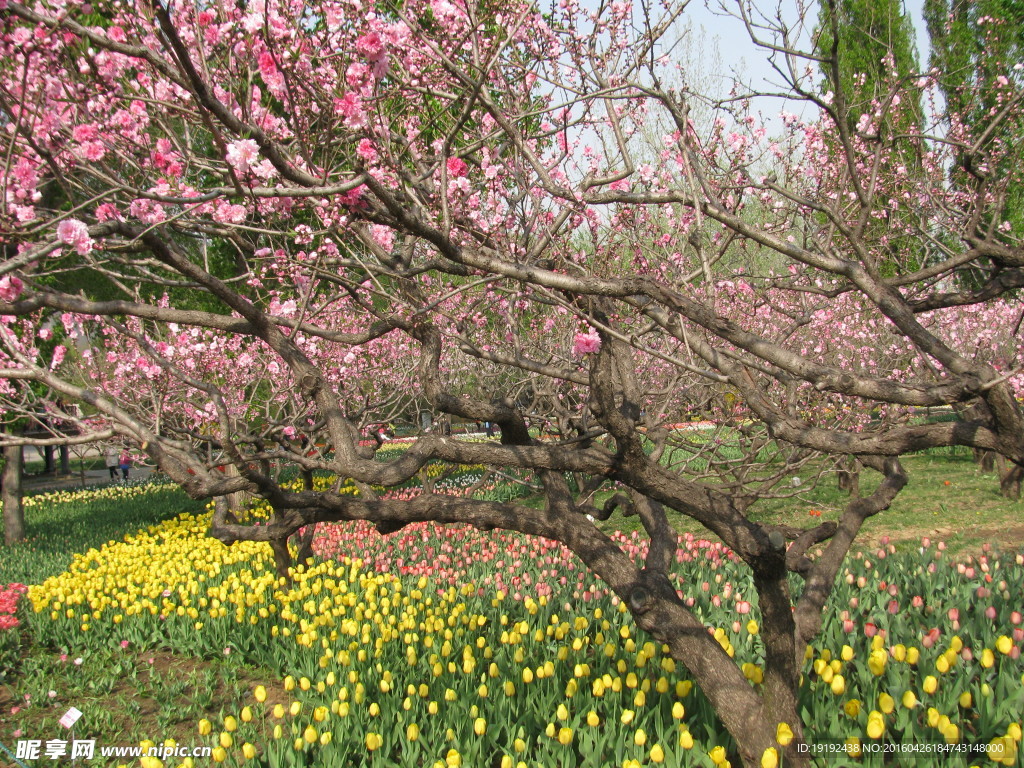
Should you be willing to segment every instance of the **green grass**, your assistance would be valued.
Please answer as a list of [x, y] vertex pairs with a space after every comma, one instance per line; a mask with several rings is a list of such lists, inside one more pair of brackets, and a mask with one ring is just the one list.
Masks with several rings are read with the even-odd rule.
[[[70, 472], [73, 477], [80, 473], [83, 463], [85, 470], [99, 470], [106, 469], [105, 460], [103, 456], [88, 457], [81, 461], [72, 455], [70, 463]], [[41, 459], [37, 460], [26, 461], [23, 470], [25, 475], [39, 475], [43, 473], [45, 469], [45, 462]], [[59, 457], [55, 457], [54, 462], [54, 466], [59, 470], [60, 464]]]
[[[967, 451], [938, 450], [906, 457], [901, 460], [910, 480], [889, 509], [867, 520], [860, 537], [869, 542], [888, 536], [906, 546], [913, 546], [922, 535], [944, 541], [953, 552], [978, 549], [983, 542], [1018, 547], [1024, 538], [1024, 502], [1006, 499], [1001, 495], [997, 474], [983, 472]], [[767, 523], [809, 527], [820, 521], [837, 520], [850, 496], [838, 488], [835, 476], [825, 476], [814, 486], [788, 499], [766, 499], [755, 503], [749, 510], [750, 518]], [[680, 533], [708, 535], [707, 530], [688, 517], [670, 511], [670, 519]], [[639, 518], [616, 515], [604, 524], [605, 530], [640, 530]], [[880, 474], [864, 469], [861, 479], [861, 494], [871, 493], [880, 480]], [[811, 510], [822, 511], [820, 519], [809, 515]], [[605, 493], [598, 496], [599, 504], [611, 494]]]

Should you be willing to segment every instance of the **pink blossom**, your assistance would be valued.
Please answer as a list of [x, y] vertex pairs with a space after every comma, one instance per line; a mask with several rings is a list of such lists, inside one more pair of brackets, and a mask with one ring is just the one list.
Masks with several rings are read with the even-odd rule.
[[266, 50], [258, 55], [258, 67], [265, 80], [272, 77], [277, 74], [277, 65], [272, 54]]
[[87, 255], [93, 246], [93, 241], [89, 234], [87, 225], [82, 222], [75, 219], [65, 219], [58, 224], [57, 229], [57, 236], [60, 241], [66, 244], [74, 246], [76, 251], [80, 255]]
[[585, 334], [583, 333], [577, 333], [574, 338], [573, 352], [578, 356], [596, 353], [600, 350], [601, 342], [599, 335], [595, 332]]
[[458, 178], [466, 175], [468, 168], [467, 164], [460, 158], [456, 157], [452, 157], [447, 160], [446, 166], [449, 175]]
[[364, 138], [359, 143], [357, 147], [356, 154], [363, 160], [368, 163], [376, 161], [378, 155], [373, 143], [368, 139]]
[[240, 173], [246, 174], [259, 156], [259, 146], [253, 139], [245, 139], [227, 144], [227, 159], [234, 169]]
[[0, 278], [0, 300], [10, 303], [15, 301], [21, 294], [24, 288], [23, 282], [18, 277], [11, 275]]
[[385, 54], [384, 43], [379, 34], [375, 32], [370, 32], [357, 39], [355, 47], [357, 52], [371, 61], [376, 62], [380, 60]]

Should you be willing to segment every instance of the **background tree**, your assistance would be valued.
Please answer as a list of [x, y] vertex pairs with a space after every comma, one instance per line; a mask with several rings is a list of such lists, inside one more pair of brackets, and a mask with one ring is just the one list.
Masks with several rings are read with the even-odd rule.
[[[822, 66], [825, 89], [841, 96], [847, 101], [853, 128], [859, 115], [870, 110], [872, 103], [889, 99], [894, 78], [908, 78], [919, 72], [913, 24], [900, 0], [833, 0], [821, 4], [818, 18], [816, 48], [831, 66]], [[915, 99], [902, 110], [894, 110], [893, 115], [898, 117], [898, 123], [893, 128], [900, 131], [916, 128], [923, 112], [919, 98]]]
[[[689, 120], [687, 98], [660, 84], [662, 37], [684, 8], [653, 9], [616, 2], [592, 11], [568, 2], [542, 16], [529, 4], [513, 4], [481, 19], [475, 6], [436, 0], [376, 10], [327, 0], [209, 6], [95, 4], [102, 26], [75, 5], [5, 5], [0, 86], [8, 111], [1, 232], [9, 256], [0, 267], [0, 377], [5, 415], [77, 400], [105, 418], [103, 431], [66, 413], [84, 440], [114, 433], [136, 444], [193, 496], [219, 499], [210, 533], [224, 541], [267, 541], [287, 572], [290, 535], [319, 522], [365, 518], [386, 534], [423, 519], [507, 528], [563, 541], [623, 599], [637, 621], [688, 668], [729, 729], [744, 765], [770, 763], [783, 750], [788, 764], [805, 765], [797, 700], [805, 646], [819, 631], [831, 585], [865, 518], [886, 509], [907, 481], [899, 456], [925, 448], [960, 445], [994, 451], [1024, 466], [1018, 338], [1010, 334], [1004, 283], [958, 290], [949, 278], [967, 263], [998, 258], [1017, 276], [1024, 258], [1013, 229], [985, 226], [1020, 173], [1019, 147], [984, 138], [1021, 125], [1020, 100], [1008, 83], [1006, 106], [983, 125], [937, 113], [957, 129], [942, 139], [908, 130], [896, 143], [887, 129], [924, 84], [891, 77], [889, 94], [858, 113], [818, 89], [816, 63], [843, 72], [841, 49], [801, 51], [783, 20], [736, 10], [808, 115], [781, 114], [781, 137], [758, 118], [762, 94], [736, 94], [705, 127]], [[754, 688], [671, 585], [677, 539], [667, 510], [691, 517], [725, 542], [752, 571], [764, 650], [764, 681]], [[753, 515], [758, 499], [792, 493], [794, 477], [835, 456], [853, 456], [876, 473], [836, 519], [797, 529], [767, 525]], [[544, 491], [544, 507], [425, 493], [411, 499], [381, 499], [372, 488], [405, 483], [431, 463], [512, 468]], [[400, 457], [381, 455], [363, 429], [424, 401], [439, 415], [500, 425], [500, 442], [470, 443], [435, 434], [420, 436]], [[651, 543], [641, 567], [595, 524], [618, 514], [637, 514]], [[699, 229], [710, 247], [755, 255], [744, 273], [710, 275], [689, 237]], [[987, 417], [958, 423], [919, 423], [915, 408], [980, 403]], [[669, 123], [657, 156], [637, 159], [639, 133], [656, 112]], [[268, 523], [229, 509], [225, 499], [240, 492], [262, 496], [274, 510]], [[56, 322], [82, 356], [76, 372], [61, 364], [66, 344], [44, 354], [38, 344]], [[1000, 331], [980, 346], [967, 320], [974, 305], [991, 312]], [[990, 170], [953, 189], [945, 181], [955, 158]], [[313, 486], [315, 472], [357, 483], [358, 497]], [[74, 280], [98, 271], [119, 287], [115, 298]], [[236, 256], [237, 268], [225, 276], [209, 258], [211, 244]], [[49, 207], [38, 193], [43, 177], [66, 191]], [[697, 416], [714, 424], [702, 435], [673, 426]], [[196, 289], [206, 294], [204, 307], [179, 300]], [[796, 733], [791, 744], [776, 740], [780, 722]], [[901, 161], [904, 146], [920, 161], [914, 168]], [[305, 479], [296, 489], [281, 467]]]
[[[992, 115], [1005, 108], [1007, 100], [1019, 94], [1024, 68], [1021, 63], [1024, 52], [1024, 7], [1018, 2], [991, 1], [970, 2], [925, 0], [924, 11], [931, 42], [930, 65], [937, 76], [937, 83], [943, 99], [949, 104], [951, 113], [975, 126], [988, 125]], [[1009, 174], [1004, 174], [1007, 187], [1000, 195], [1002, 206], [992, 210], [985, 226], [1008, 227], [1019, 233], [1024, 226], [1024, 188]], [[980, 288], [995, 281], [1020, 286], [1015, 270], [1000, 259], [984, 259], [964, 266], [957, 274], [957, 280], [966, 286]], [[974, 168], [969, 153], [951, 168], [951, 183], [969, 187], [974, 176], [984, 172]], [[1023, 474], [1018, 467], [999, 468], [1003, 494], [1019, 499]], [[1019, 141], [1021, 137], [1010, 125], [1000, 124], [983, 141], [999, 143]], [[986, 470], [995, 470], [996, 458], [991, 452], [977, 451], [975, 455]], [[985, 418], [984, 409], [975, 408], [971, 416]]]

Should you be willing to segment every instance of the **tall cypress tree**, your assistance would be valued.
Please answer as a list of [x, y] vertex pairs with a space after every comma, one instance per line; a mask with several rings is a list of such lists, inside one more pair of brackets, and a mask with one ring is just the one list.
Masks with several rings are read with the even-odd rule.
[[[884, 101], [893, 85], [893, 78], [907, 77], [919, 71], [913, 25], [903, 9], [902, 0], [826, 0], [820, 6], [816, 48], [820, 54], [830, 56], [835, 48], [838, 60], [838, 74], [827, 64], [822, 67], [825, 89], [843, 95], [847, 108], [847, 118], [852, 129], [862, 113], [871, 111], [873, 101]], [[914, 104], [904, 104], [889, 113], [897, 119], [889, 121], [891, 130], [902, 132], [917, 125], [920, 120], [921, 110], [919, 101]]]
[[[931, 43], [930, 66], [937, 71], [937, 81], [949, 108], [979, 132], [985, 129], [1001, 98], [1006, 98], [1007, 80], [1011, 87], [1024, 88], [1024, 70], [1014, 68], [1024, 61], [1024, 0], [925, 0], [924, 12]], [[1002, 217], [1018, 235], [1024, 228], [1024, 183], [1018, 180], [1010, 183], [1006, 190]], [[1020, 141], [1020, 127], [1003, 126], [989, 135], [989, 142]]]

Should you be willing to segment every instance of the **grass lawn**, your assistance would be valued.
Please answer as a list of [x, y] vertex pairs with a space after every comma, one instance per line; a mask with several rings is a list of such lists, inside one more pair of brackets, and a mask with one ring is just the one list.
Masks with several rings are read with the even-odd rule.
[[[908, 484], [889, 509], [867, 520], [857, 541], [873, 544], [886, 535], [899, 547], [914, 547], [922, 536], [945, 541], [951, 553], [979, 551], [983, 542], [1014, 549], [1024, 544], [1024, 502], [1009, 500], [1000, 495], [998, 475], [983, 472], [967, 451], [938, 450], [905, 457], [902, 461], [909, 478]], [[820, 521], [809, 514], [812, 509], [822, 512], [820, 520], [837, 520], [850, 496], [838, 489], [834, 478], [828, 478], [789, 499], [767, 499], [753, 506], [750, 513], [754, 519], [769, 523], [808, 527]], [[670, 513], [672, 522], [681, 533], [710, 536], [702, 526], [679, 513]], [[635, 530], [640, 528], [639, 518], [615, 516], [604, 525], [609, 530]], [[877, 486], [881, 476], [871, 470], [864, 470], [861, 480], [861, 490], [864, 495]]]

